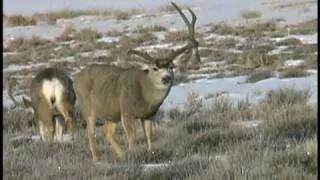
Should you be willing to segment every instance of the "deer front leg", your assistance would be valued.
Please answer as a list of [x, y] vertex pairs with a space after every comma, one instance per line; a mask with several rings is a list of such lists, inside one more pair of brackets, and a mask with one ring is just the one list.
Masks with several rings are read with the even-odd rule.
[[151, 142], [152, 138], [151, 140], [152, 132], [152, 121], [150, 120], [141, 120], [142, 126], [145, 136], [147, 140], [148, 150], [151, 151], [152, 146]]
[[121, 119], [122, 124], [124, 129], [127, 136], [129, 148], [129, 152], [130, 151], [135, 147], [136, 139], [136, 131], [134, 119], [135, 121], [135, 119], [129, 116], [122, 116]]

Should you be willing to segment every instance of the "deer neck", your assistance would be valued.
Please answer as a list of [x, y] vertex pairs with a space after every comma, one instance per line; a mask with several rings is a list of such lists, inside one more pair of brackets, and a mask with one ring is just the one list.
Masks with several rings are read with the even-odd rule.
[[160, 106], [168, 94], [169, 90], [171, 89], [171, 85], [170, 85], [166, 87], [159, 87], [154, 84], [150, 79], [146, 78], [141, 84], [142, 90], [142, 95], [147, 104], [152, 108], [152, 107], [156, 107]]

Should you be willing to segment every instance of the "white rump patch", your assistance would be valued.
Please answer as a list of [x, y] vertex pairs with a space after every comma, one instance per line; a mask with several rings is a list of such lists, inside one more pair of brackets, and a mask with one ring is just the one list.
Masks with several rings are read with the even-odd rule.
[[54, 97], [55, 99], [55, 104], [59, 104], [61, 102], [63, 91], [64, 93], [64, 88], [62, 84], [58, 79], [55, 78], [51, 80], [44, 80], [42, 86], [42, 92], [44, 95], [47, 101], [51, 104], [51, 98]]

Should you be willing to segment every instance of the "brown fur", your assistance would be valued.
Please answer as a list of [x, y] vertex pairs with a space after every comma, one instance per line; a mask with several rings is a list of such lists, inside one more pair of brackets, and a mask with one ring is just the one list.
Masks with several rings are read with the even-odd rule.
[[[106, 65], [92, 65], [87, 68], [78, 74], [75, 80], [75, 87], [80, 107], [84, 117], [88, 118], [92, 116], [94, 118], [100, 118], [115, 124], [121, 121], [122, 117], [127, 120], [122, 120], [125, 130], [130, 134], [134, 134], [135, 129], [131, 129], [136, 119], [141, 119], [143, 120], [151, 118], [155, 114], [170, 90], [171, 85], [166, 88], [160, 89], [154, 87], [153, 79], [150, 78], [149, 73], [135, 67], [133, 68], [124, 69], [117, 67]], [[122, 150], [116, 153], [121, 157], [123, 154]], [[89, 140], [94, 132], [89, 132]], [[94, 159], [99, 158], [94, 154], [93, 152]], [[129, 142], [130, 146], [135, 142]], [[88, 122], [89, 127], [91, 122]], [[109, 138], [109, 141], [114, 141]], [[109, 124], [104, 127], [110, 126]], [[116, 143], [110, 143], [114, 145]]]
[[151, 151], [151, 141], [152, 127], [150, 119], [157, 111], [171, 89], [173, 76], [172, 70], [173, 64], [173, 60], [183, 53], [188, 53], [193, 64], [199, 63], [200, 59], [198, 51], [198, 43], [195, 39], [194, 35], [195, 33], [194, 29], [195, 25], [196, 17], [190, 8], [189, 11], [192, 15], [192, 23], [189, 22], [176, 4], [172, 3], [184, 20], [189, 29], [189, 33], [190, 37], [186, 45], [174, 51], [164, 58], [156, 58], [152, 57], [147, 53], [135, 50], [129, 50], [128, 55], [133, 54], [142, 57], [146, 63], [153, 62], [148, 67], [142, 68], [135, 67], [126, 69], [118, 67], [106, 65], [92, 65], [81, 71], [75, 78], [75, 88], [80, 108], [83, 116], [87, 122], [87, 130], [89, 142], [89, 146], [91, 151], [93, 160], [99, 160], [99, 154], [95, 137], [95, 120], [99, 118], [106, 121], [103, 130], [105, 138], [110, 142], [119, 158], [123, 158], [124, 153], [117, 141], [114, 138], [114, 133], [118, 123], [121, 122], [127, 136], [130, 151], [135, 146], [136, 132], [135, 122], [140, 119], [143, 130], [147, 139], [148, 147]]

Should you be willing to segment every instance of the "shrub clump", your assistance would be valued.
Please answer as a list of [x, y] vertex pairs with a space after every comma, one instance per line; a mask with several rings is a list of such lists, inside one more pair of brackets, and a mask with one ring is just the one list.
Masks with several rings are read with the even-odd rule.
[[263, 70], [256, 71], [249, 75], [249, 76], [246, 80], [247, 83], [254, 83], [262, 80], [265, 79], [272, 77], [272, 73], [271, 70], [267, 69]]
[[13, 15], [8, 17], [7, 18], [7, 25], [10, 26], [29, 26], [36, 25], [37, 23], [36, 19], [32, 17], [30, 17], [19, 15]]
[[303, 69], [304, 68], [298, 67], [290, 67], [288, 68], [287, 68], [281, 71], [283, 72], [280, 72], [280, 78], [290, 78], [301, 77], [308, 76], [311, 74]]
[[102, 37], [102, 34], [100, 32], [93, 30], [89, 28], [85, 28], [74, 34], [74, 39], [79, 41], [83, 41], [92, 42]]

